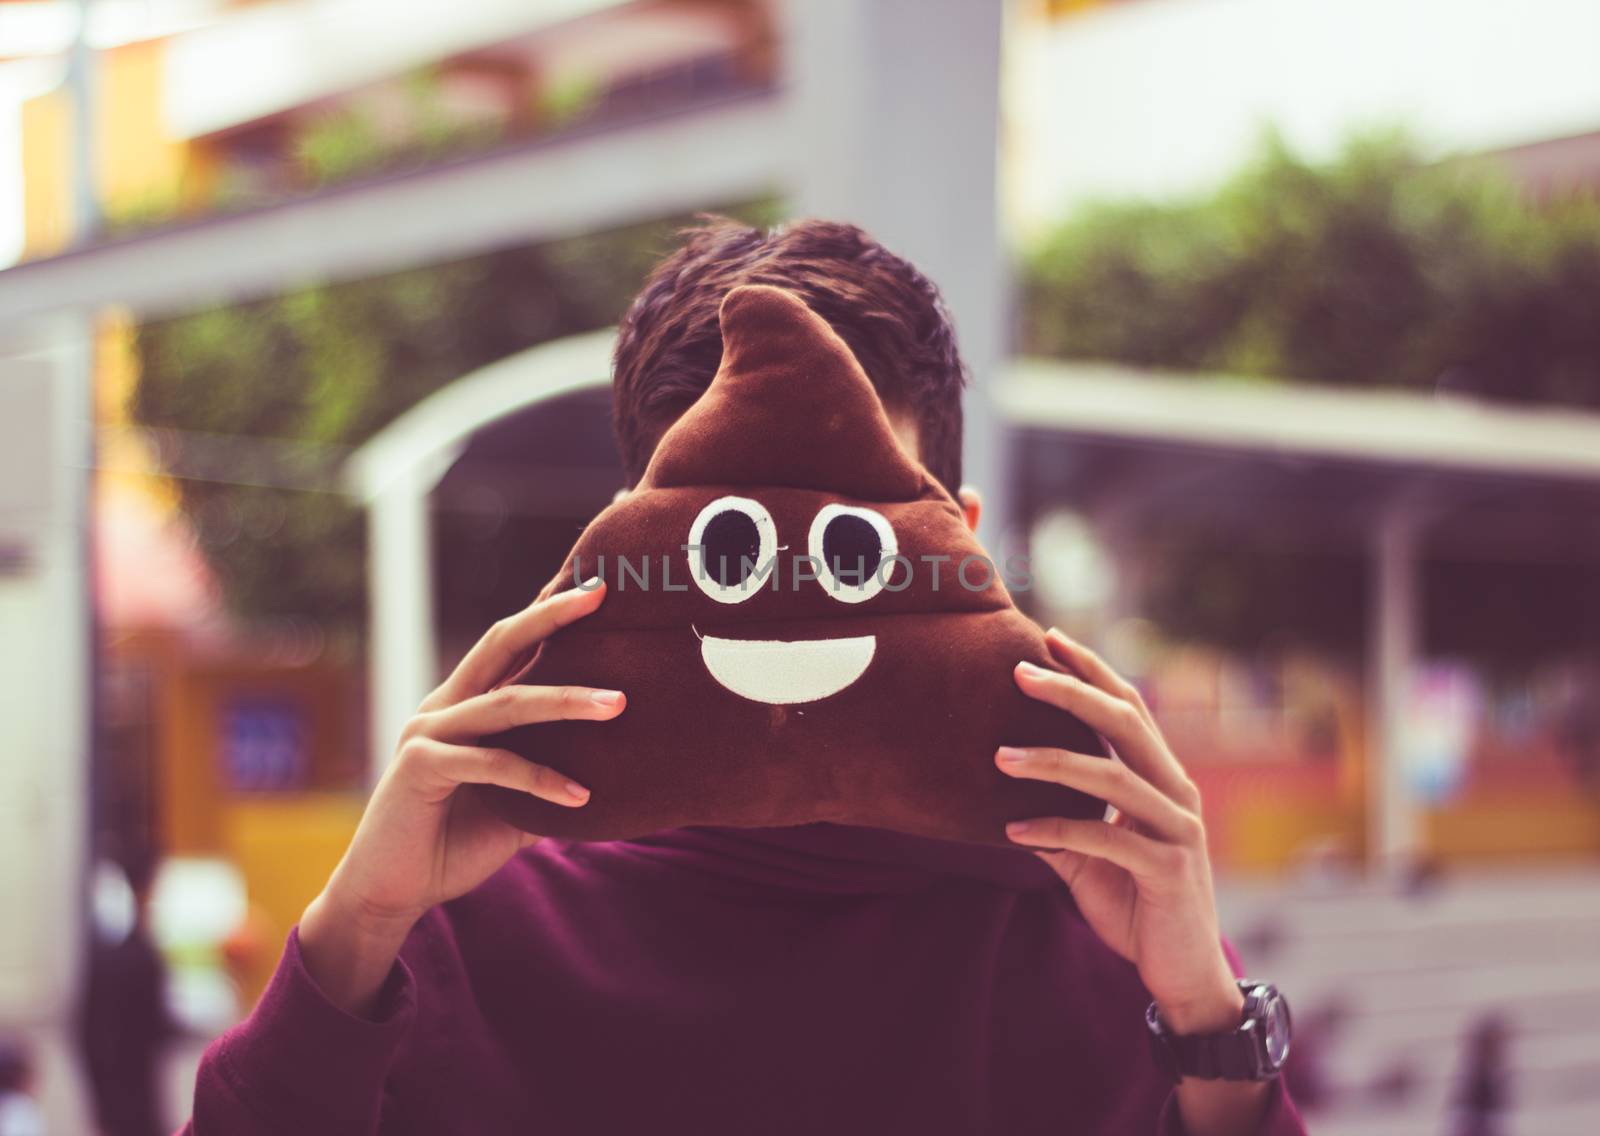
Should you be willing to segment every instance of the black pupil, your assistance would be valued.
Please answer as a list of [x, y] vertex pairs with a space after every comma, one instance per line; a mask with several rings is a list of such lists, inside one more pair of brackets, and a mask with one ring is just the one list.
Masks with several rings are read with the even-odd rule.
[[706, 576], [725, 587], [741, 584], [759, 568], [760, 535], [755, 521], [744, 513], [736, 510], [726, 510], [713, 516], [704, 528], [701, 539], [701, 557]]
[[883, 557], [882, 545], [876, 528], [863, 518], [850, 515], [840, 515], [827, 522], [823, 536], [823, 558], [840, 584], [860, 588], [874, 576]]

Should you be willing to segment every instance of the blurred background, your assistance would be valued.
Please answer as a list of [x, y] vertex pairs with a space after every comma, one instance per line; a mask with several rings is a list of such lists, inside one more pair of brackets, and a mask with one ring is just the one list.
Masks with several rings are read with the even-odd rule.
[[676, 229], [706, 209], [765, 224], [807, 214], [857, 221], [944, 286], [976, 381], [968, 403], [968, 477], [986, 492], [990, 549], [1032, 555], [1031, 613], [1082, 635], [1137, 681], [1203, 790], [1228, 934], [1296, 1006], [1292, 1083], [1317, 1133], [1600, 1132], [1600, 44], [1594, 0], [148, 0], [0, 0], [0, 1133], [130, 1133], [182, 1120], [199, 1050], [253, 1003], [291, 925], [340, 855], [401, 721], [485, 626], [527, 602], [622, 479], [607, 420], [610, 328]]

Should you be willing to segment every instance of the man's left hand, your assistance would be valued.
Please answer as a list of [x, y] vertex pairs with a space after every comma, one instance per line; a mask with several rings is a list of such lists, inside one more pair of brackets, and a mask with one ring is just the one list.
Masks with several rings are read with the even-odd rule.
[[1199, 793], [1166, 742], [1138, 691], [1091, 651], [1052, 628], [1046, 639], [1052, 655], [1070, 674], [1021, 663], [1014, 676], [1023, 693], [1072, 713], [1101, 734], [1116, 751], [1113, 759], [1048, 748], [1001, 747], [996, 764], [1008, 775], [1063, 784], [1107, 801], [1116, 811], [1109, 820], [1030, 819], [1008, 825], [1009, 837], [1033, 848], [1065, 881], [1086, 921], [1108, 946], [1135, 964], [1170, 1030], [1182, 1034], [1218, 1032], [1238, 1027], [1243, 1003], [1221, 945]]

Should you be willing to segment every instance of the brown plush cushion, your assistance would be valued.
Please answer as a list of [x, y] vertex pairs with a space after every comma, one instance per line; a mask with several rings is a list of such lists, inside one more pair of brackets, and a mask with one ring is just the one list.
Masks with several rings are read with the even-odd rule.
[[[623, 714], [607, 722], [561, 722], [522, 727], [487, 740], [570, 776], [593, 791], [587, 806], [567, 809], [508, 789], [485, 789], [496, 810], [521, 828], [547, 835], [588, 839], [627, 837], [685, 825], [776, 826], [822, 821], [876, 826], [929, 836], [1004, 843], [1006, 821], [1039, 816], [1101, 817], [1104, 803], [1069, 789], [1003, 775], [993, 761], [1000, 744], [1045, 745], [1104, 755], [1099, 737], [1076, 718], [1021, 695], [1011, 673], [1020, 660], [1053, 665], [1039, 629], [1018, 611], [992, 569], [981, 552], [954, 499], [899, 446], [868, 379], [841, 339], [794, 295], [769, 286], [731, 290], [721, 308], [724, 359], [708, 392], [666, 433], [638, 487], [591, 522], [548, 592], [600, 574], [609, 590], [601, 609], [548, 640], [520, 681], [620, 689], [628, 698]], [[871, 572], [891, 541], [905, 561]]]

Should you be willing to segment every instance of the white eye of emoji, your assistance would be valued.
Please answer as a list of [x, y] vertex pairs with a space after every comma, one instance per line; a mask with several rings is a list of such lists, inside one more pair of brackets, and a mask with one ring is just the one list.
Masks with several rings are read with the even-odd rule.
[[845, 603], [860, 603], [873, 597], [883, 589], [894, 566], [890, 562], [897, 554], [897, 543], [893, 527], [880, 513], [870, 509], [831, 503], [818, 512], [809, 529], [808, 552], [817, 569], [819, 581], [829, 594]]
[[735, 604], [748, 599], [759, 590], [769, 574], [775, 570], [776, 534], [774, 523], [767, 509], [755, 500], [737, 496], [724, 496], [709, 503], [697, 515], [689, 532], [687, 550], [691, 577], [703, 593], [720, 603]]

